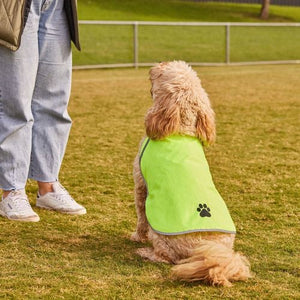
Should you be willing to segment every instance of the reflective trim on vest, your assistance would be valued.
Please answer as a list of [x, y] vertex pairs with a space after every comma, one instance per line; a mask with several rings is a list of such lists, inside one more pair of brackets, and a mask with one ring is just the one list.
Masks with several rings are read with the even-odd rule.
[[174, 135], [161, 140], [156, 140], [146, 139], [142, 145], [140, 157], [140, 165], [143, 176], [147, 186], [148, 195], [146, 201], [146, 215], [149, 223], [153, 230], [164, 235], [170, 235], [183, 234], [191, 232], [206, 231], [211, 231], [233, 233], [237, 232], [225, 203], [215, 187], [203, 149], [201, 142], [196, 137]]

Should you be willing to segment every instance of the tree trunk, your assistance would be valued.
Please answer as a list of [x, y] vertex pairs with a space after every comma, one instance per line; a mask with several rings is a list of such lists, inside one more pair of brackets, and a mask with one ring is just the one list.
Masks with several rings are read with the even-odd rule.
[[262, 6], [260, 14], [260, 18], [263, 19], [267, 19], [269, 15], [269, 12], [270, 0], [262, 0]]

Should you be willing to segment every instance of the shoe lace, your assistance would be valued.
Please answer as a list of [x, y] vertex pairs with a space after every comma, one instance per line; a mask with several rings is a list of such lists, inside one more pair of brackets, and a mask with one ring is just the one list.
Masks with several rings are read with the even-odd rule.
[[60, 190], [55, 193], [54, 192], [54, 197], [58, 200], [62, 202], [62, 203], [75, 202], [75, 201], [71, 196], [67, 190], [59, 183]]
[[31, 206], [25, 193], [21, 191], [13, 191], [9, 194], [12, 196], [10, 200], [10, 201], [14, 206], [17, 210], [24, 210], [31, 209]]

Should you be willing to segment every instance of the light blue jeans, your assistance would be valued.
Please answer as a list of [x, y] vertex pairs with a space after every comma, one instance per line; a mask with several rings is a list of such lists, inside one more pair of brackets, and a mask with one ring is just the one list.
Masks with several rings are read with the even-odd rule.
[[43, 182], [50, 182], [57, 181], [61, 164], [65, 151], [71, 125], [71, 120], [68, 114], [67, 109], [70, 93], [72, 64], [70, 34], [65, 13], [63, 7], [64, 0], [33, 0], [25, 29], [22, 38], [20, 47], [15, 53], [0, 46], [0, 188], [5, 190], [24, 189], [28, 177]]

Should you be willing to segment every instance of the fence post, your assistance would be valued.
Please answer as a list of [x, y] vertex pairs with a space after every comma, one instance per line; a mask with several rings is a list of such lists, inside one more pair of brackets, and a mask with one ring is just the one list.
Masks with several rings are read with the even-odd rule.
[[230, 62], [230, 24], [229, 22], [226, 26], [226, 56], [225, 60], [226, 58], [226, 63], [229, 64]]
[[134, 65], [137, 70], [138, 66], [138, 22], [135, 22], [133, 27], [134, 31], [134, 46], [133, 44], [134, 50]]

